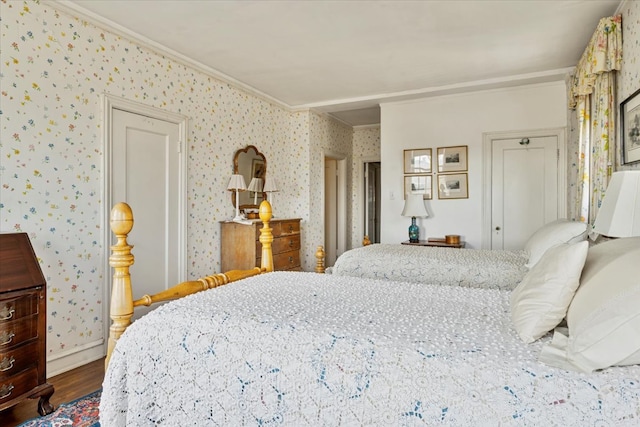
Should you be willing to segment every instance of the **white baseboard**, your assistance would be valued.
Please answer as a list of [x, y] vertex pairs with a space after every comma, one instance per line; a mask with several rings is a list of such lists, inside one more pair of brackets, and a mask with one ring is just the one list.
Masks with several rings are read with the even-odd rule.
[[70, 350], [53, 355], [47, 359], [47, 378], [49, 378], [68, 371], [99, 359], [105, 356], [104, 340], [101, 339]]

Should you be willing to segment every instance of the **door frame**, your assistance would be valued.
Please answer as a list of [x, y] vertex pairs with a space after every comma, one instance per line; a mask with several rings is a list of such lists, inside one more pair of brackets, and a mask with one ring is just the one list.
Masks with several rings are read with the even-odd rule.
[[558, 158], [557, 179], [558, 187], [557, 191], [558, 203], [558, 218], [566, 218], [567, 204], [566, 200], [567, 194], [566, 135], [566, 127], [530, 130], [490, 132], [483, 133], [483, 150], [482, 201], [482, 249], [491, 249], [492, 217], [492, 141], [500, 139], [511, 139], [527, 137], [539, 137], [556, 136], [558, 143]]
[[323, 206], [322, 211], [323, 241], [325, 234], [325, 211], [324, 207], [326, 202], [326, 191], [324, 187], [325, 179], [324, 173], [325, 169], [325, 159], [329, 158], [336, 161], [338, 174], [337, 181], [337, 210], [338, 214], [337, 223], [337, 243], [336, 258], [346, 251], [347, 241], [346, 231], [347, 227], [347, 156], [339, 153], [323, 150], [322, 181], [322, 196]]
[[[180, 281], [186, 281], [186, 249], [187, 219], [186, 198], [187, 168], [186, 144], [188, 123], [188, 118], [183, 115], [166, 111], [102, 92], [100, 96], [102, 111], [102, 135], [101, 133], [103, 154], [102, 193], [103, 206], [101, 218], [102, 239], [104, 251], [103, 262], [104, 292], [103, 301], [107, 302], [111, 300], [111, 295], [113, 276], [110, 272], [109, 260], [112, 237], [110, 226], [110, 212], [114, 202], [112, 197], [113, 155], [112, 130], [113, 118], [113, 110], [120, 110], [179, 125], [179, 140], [176, 148], [181, 154], [179, 160], [178, 184], [179, 192], [178, 223], [179, 236], [177, 244], [180, 249], [177, 261]], [[104, 334], [103, 345], [105, 354], [110, 324], [110, 303], [103, 304]], [[134, 227], [135, 225], [135, 212], [134, 214]]]
[[354, 178], [357, 183], [356, 188], [356, 198], [354, 202], [355, 206], [362, 206], [362, 209], [358, 209], [358, 218], [354, 218], [354, 234], [352, 237], [352, 247], [362, 246], [363, 239], [365, 235], [366, 227], [365, 223], [366, 217], [365, 213], [367, 208], [365, 203], [366, 199], [366, 191], [364, 169], [366, 164], [376, 162], [382, 163], [379, 155], [375, 156], [363, 156], [358, 158], [357, 163], [358, 167], [354, 174]]

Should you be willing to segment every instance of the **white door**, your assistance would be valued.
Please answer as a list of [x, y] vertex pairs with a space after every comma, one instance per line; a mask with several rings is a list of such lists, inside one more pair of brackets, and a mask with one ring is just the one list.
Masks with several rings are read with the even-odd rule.
[[337, 178], [337, 162], [335, 159], [325, 158], [325, 216], [325, 266], [333, 266], [337, 257], [337, 240], [338, 236], [337, 231], [338, 218], [337, 187], [338, 183]]
[[[111, 200], [115, 203], [123, 201], [131, 206], [134, 216], [134, 226], [128, 240], [134, 247], [135, 263], [131, 268], [134, 299], [166, 289], [183, 280], [181, 261], [185, 248], [182, 243], [184, 239], [181, 214], [181, 173], [180, 124], [118, 109], [113, 109], [112, 117], [111, 142], [112, 149]], [[135, 312], [137, 317], [144, 313], [143, 309]]]
[[513, 138], [496, 137], [490, 140], [491, 185], [490, 190], [490, 249], [522, 249], [528, 238], [541, 226], [564, 215], [565, 187], [562, 167], [560, 162], [564, 148], [558, 134], [534, 136], [523, 135]]

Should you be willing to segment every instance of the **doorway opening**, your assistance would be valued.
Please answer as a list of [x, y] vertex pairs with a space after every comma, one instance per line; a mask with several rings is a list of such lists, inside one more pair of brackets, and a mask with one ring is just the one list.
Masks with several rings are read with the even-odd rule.
[[371, 243], [380, 243], [380, 221], [381, 199], [381, 162], [378, 161], [374, 162], [364, 162], [364, 234]]
[[324, 160], [324, 219], [325, 265], [328, 267], [333, 266], [336, 260], [346, 249], [347, 209], [347, 204], [346, 199], [347, 195], [346, 180], [347, 162], [345, 156], [335, 154], [325, 153]]

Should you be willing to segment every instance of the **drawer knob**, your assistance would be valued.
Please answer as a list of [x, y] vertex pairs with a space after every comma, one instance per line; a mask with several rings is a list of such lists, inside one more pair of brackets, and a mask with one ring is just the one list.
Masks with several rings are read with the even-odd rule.
[[289, 256], [289, 263], [292, 264], [293, 262], [293, 257], [291, 256]]
[[13, 337], [15, 337], [15, 333], [12, 331], [2, 331], [0, 334], [0, 345], [4, 346], [10, 343], [11, 343]]
[[290, 248], [294, 246], [294, 244], [293, 240], [290, 240], [289, 242], [289, 246]]
[[14, 307], [7, 304], [1, 309], [0, 310], [0, 320], [8, 320], [12, 318], [15, 312], [15, 308]]
[[15, 358], [12, 356], [9, 358], [3, 358], [0, 362], [0, 372], [2, 372], [7, 371], [13, 368], [15, 362]]
[[2, 384], [0, 387], [0, 400], [8, 397], [11, 395], [13, 388], [14, 390], [14, 385], [10, 383], [8, 384]]
[[293, 227], [291, 224], [289, 227], [289, 232], [292, 233], [293, 231]]

